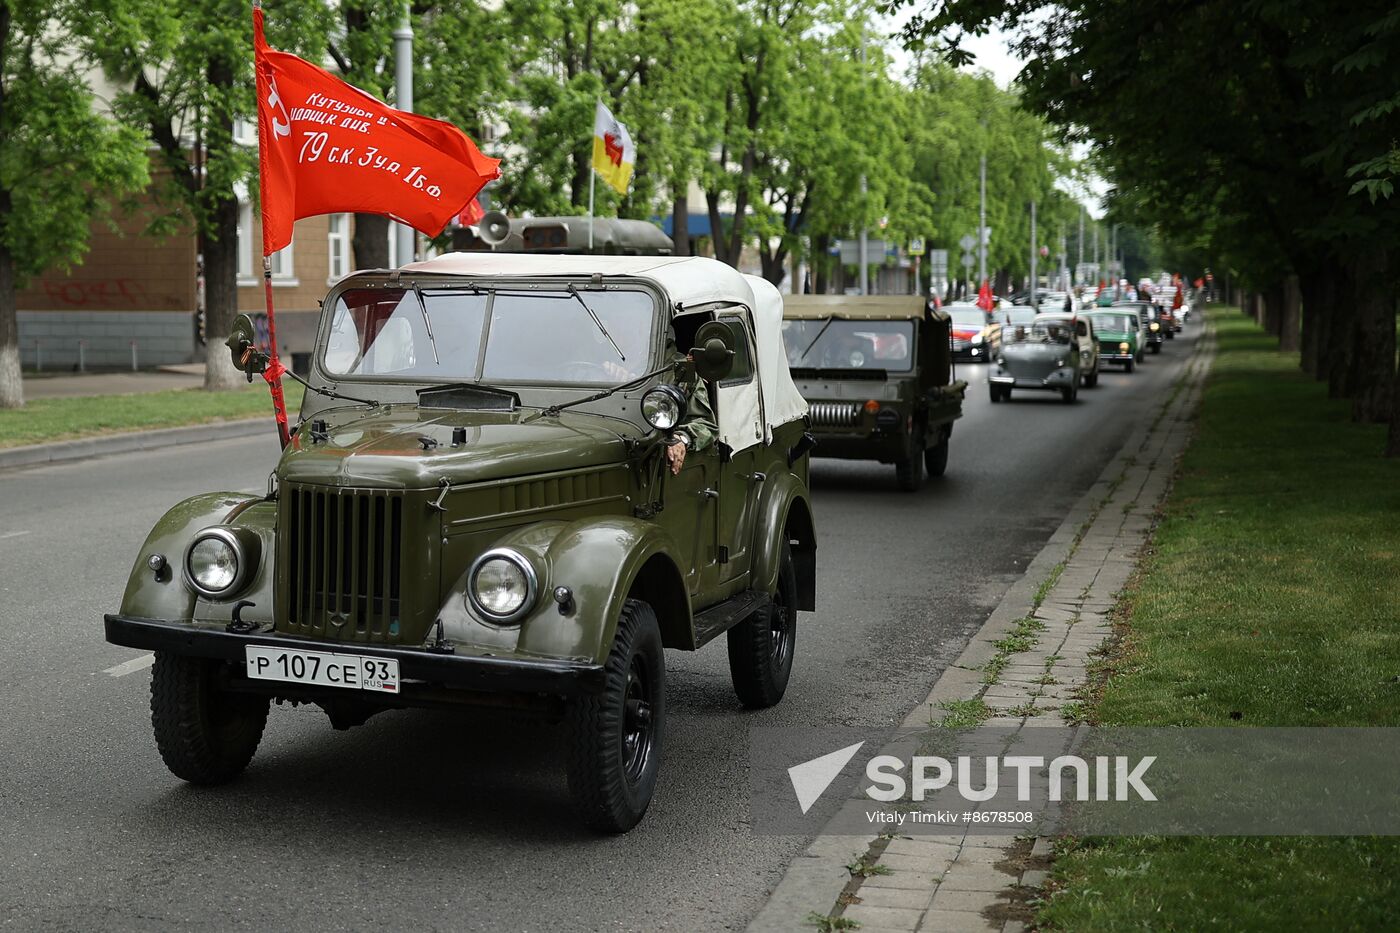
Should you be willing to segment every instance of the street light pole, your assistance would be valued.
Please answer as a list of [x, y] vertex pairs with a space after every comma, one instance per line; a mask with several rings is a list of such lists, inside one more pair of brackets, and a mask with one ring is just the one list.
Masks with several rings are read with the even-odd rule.
[[979, 285], [987, 280], [987, 270], [986, 266], [987, 258], [986, 207], [986, 156], [984, 152], [980, 159], [979, 175], [980, 185], [980, 196], [978, 242], [979, 272]]
[[[862, 220], [862, 225], [859, 236], [859, 286], [861, 296], [869, 296], [869, 272], [868, 235], [865, 217], [868, 210], [867, 196], [868, 192], [868, 185], [866, 173], [862, 172], [860, 180]], [[867, 54], [864, 34], [862, 38], [860, 55], [862, 76], [864, 79]]]
[[[392, 33], [395, 46], [395, 99], [397, 108], [402, 111], [413, 112], [413, 31], [411, 25], [409, 4], [405, 3], [402, 10], [402, 20]], [[395, 224], [395, 239], [398, 264], [402, 266], [414, 260], [415, 231], [407, 225]]]
[[1038, 276], [1037, 272], [1038, 258], [1036, 223], [1036, 203], [1033, 199], [1030, 203], [1030, 229], [1031, 245], [1030, 268], [1030, 285], [1031, 307], [1038, 311]]

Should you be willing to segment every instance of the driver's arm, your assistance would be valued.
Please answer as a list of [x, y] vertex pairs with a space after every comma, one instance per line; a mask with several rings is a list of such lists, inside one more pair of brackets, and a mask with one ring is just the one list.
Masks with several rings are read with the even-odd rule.
[[671, 434], [666, 448], [673, 475], [678, 474], [689, 450], [703, 450], [713, 444], [717, 431], [716, 418], [709, 399], [709, 394], [702, 381], [688, 387], [688, 404], [686, 413]]

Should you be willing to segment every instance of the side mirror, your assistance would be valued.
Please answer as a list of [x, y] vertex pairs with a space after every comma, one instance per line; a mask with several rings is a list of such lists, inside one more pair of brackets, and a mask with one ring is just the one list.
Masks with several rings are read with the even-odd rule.
[[701, 326], [697, 331], [695, 340], [696, 344], [690, 351], [696, 373], [704, 380], [712, 382], [721, 380], [729, 374], [733, 367], [735, 352], [733, 346], [734, 334], [723, 322], [713, 321]]
[[251, 383], [253, 375], [262, 373], [267, 369], [268, 357], [256, 347], [256, 329], [251, 317], [247, 314], [240, 314], [235, 319], [229, 336], [225, 342], [230, 351], [234, 367], [245, 374]]

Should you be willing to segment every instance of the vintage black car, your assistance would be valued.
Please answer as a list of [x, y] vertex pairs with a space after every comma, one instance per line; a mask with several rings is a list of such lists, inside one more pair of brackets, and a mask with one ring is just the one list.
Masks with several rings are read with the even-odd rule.
[[944, 474], [953, 422], [961, 416], [966, 383], [954, 379], [950, 340], [951, 320], [946, 313], [932, 308], [921, 296], [853, 297], [808, 295], [787, 297], [784, 307], [783, 337], [793, 378], [810, 406], [811, 431], [818, 441], [813, 455], [895, 464], [899, 488], [911, 492], [921, 487], [925, 472], [934, 477]]
[[1157, 306], [1147, 301], [1119, 301], [1113, 303], [1112, 308], [1132, 308], [1138, 315], [1145, 346], [1150, 353], [1161, 353], [1166, 337], [1166, 326], [1160, 316]]

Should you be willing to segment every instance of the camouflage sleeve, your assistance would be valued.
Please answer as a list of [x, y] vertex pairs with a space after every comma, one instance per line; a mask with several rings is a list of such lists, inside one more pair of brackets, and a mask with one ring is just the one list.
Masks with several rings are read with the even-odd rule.
[[688, 434], [692, 442], [691, 446], [694, 451], [704, 450], [713, 443], [718, 429], [715, 414], [709, 400], [709, 394], [703, 383], [697, 382], [689, 392], [689, 402], [686, 414], [678, 426]]

